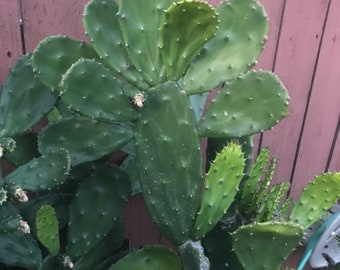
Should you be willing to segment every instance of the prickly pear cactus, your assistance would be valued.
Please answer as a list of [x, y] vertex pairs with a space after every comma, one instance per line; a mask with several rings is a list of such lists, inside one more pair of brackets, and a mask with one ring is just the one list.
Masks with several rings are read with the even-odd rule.
[[234, 250], [245, 270], [256, 270], [260, 269], [271, 270], [279, 270], [283, 262], [292, 251], [296, 248], [303, 237], [304, 231], [302, 226], [290, 223], [274, 223], [271, 222], [267, 223], [258, 223], [242, 226], [232, 233], [233, 244]]
[[144, 199], [153, 219], [163, 234], [176, 244], [180, 245], [190, 239], [190, 229], [193, 225], [195, 216], [199, 207], [200, 189], [202, 178], [202, 163], [200, 151], [200, 142], [194, 113], [190, 108], [187, 96], [173, 83], [166, 83], [160, 85], [150, 92], [147, 97], [147, 102], [141, 111], [136, 126], [135, 136], [139, 173]]
[[54, 208], [50, 205], [44, 205], [38, 210], [35, 222], [36, 224], [37, 236], [40, 242], [44, 245], [51, 255], [56, 255], [59, 251], [60, 246], [59, 243], [59, 230], [57, 217]]
[[196, 240], [203, 238], [204, 235], [212, 229], [223, 216], [231, 205], [238, 190], [238, 187], [243, 177], [244, 163], [244, 158], [242, 153], [241, 146], [235, 143], [230, 143], [219, 153], [214, 161], [211, 165], [208, 173], [205, 179], [205, 185], [200, 209], [197, 215], [192, 233], [192, 238]]
[[319, 219], [320, 219], [323, 213], [328, 210], [336, 203], [340, 196], [340, 173], [326, 173], [321, 175], [314, 178], [307, 186], [303, 191], [299, 199], [295, 204], [291, 212], [290, 217], [290, 221], [300, 224], [306, 229]]

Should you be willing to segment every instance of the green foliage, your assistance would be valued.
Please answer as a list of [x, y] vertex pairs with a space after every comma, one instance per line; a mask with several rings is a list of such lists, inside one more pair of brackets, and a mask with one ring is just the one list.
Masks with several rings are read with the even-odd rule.
[[[234, 250], [245, 270], [256, 270], [260, 269], [271, 270], [279, 270], [282, 263], [286, 258], [298, 245], [302, 238], [304, 233], [302, 226], [296, 224], [284, 223], [256, 223], [240, 227], [232, 234]], [[269, 252], [269, 249], [276, 252]]]
[[59, 251], [60, 246], [59, 243], [59, 231], [58, 222], [57, 218], [56, 213], [52, 206], [48, 205], [43, 205], [37, 212], [36, 220], [36, 224], [37, 236], [40, 242], [44, 245], [51, 255], [56, 255]]

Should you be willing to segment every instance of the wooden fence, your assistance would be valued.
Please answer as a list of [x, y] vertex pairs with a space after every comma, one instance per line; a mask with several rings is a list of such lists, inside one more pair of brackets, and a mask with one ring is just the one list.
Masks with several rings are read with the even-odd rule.
[[[264, 6], [270, 19], [270, 28], [265, 50], [261, 56], [256, 69], [273, 70], [283, 82], [287, 88], [291, 97], [289, 117], [284, 120], [272, 130], [256, 137], [256, 147], [270, 146], [272, 156], [278, 157], [278, 166], [274, 181], [288, 180], [292, 183], [291, 195], [296, 199], [308, 181], [317, 175], [327, 171], [340, 171], [340, 142], [339, 138], [340, 114], [340, 0], [259, 0]], [[9, 68], [20, 55], [34, 49], [38, 42], [46, 36], [57, 34], [64, 34], [74, 38], [86, 40], [83, 30], [81, 17], [84, 6], [88, 0], [0, 0], [0, 83], [3, 83]], [[149, 243], [162, 243], [166, 242], [158, 232], [148, 216], [140, 196], [136, 196], [127, 207], [127, 235], [133, 239], [132, 245], [137, 246]], [[209, 0], [215, 6], [219, 0]]]

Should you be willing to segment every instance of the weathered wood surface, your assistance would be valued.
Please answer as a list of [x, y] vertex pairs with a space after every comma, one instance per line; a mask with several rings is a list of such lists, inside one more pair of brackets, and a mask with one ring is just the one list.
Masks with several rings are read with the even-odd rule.
[[[256, 143], [257, 147], [269, 146], [272, 154], [278, 158], [278, 166], [274, 181], [280, 181], [284, 179], [292, 183], [291, 195], [296, 199], [306, 183], [316, 175], [328, 170], [333, 171], [340, 171], [340, 144], [339, 140], [340, 94], [340, 30], [339, 26], [340, 10], [340, 0], [260, 0], [267, 12], [270, 19], [270, 30], [265, 49], [260, 58], [256, 69], [273, 70], [287, 87], [291, 98], [290, 115], [272, 130], [256, 137]], [[21, 54], [33, 50], [40, 40], [47, 36], [57, 34], [64, 34], [79, 39], [86, 39], [83, 31], [81, 14], [86, 0], [0, 0], [0, 25], [1, 29], [0, 40], [0, 85], [4, 82], [8, 69]], [[136, 197], [127, 207], [129, 218], [127, 224], [127, 235], [132, 236], [136, 239], [133, 245], [138, 246], [146, 243], [164, 241], [150, 221], [143, 207], [141, 197]], [[219, 0], [210, 0], [215, 6]], [[137, 209], [134, 213], [130, 209]]]

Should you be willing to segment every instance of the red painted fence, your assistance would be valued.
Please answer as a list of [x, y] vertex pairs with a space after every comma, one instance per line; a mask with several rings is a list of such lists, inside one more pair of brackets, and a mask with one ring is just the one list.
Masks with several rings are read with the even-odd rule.
[[[278, 166], [274, 181], [289, 180], [292, 184], [291, 194], [295, 199], [309, 180], [325, 171], [340, 171], [340, 142], [339, 138], [340, 114], [340, 29], [339, 25], [340, 11], [340, 0], [259, 0], [264, 6], [270, 19], [270, 30], [266, 47], [260, 59], [256, 69], [273, 70], [283, 82], [287, 88], [291, 97], [290, 110], [290, 115], [272, 130], [256, 138], [257, 147], [269, 146], [272, 154], [278, 158]], [[0, 0], [0, 83], [2, 84], [9, 68], [20, 55], [33, 49], [41, 39], [47, 36], [57, 34], [64, 34], [79, 39], [86, 39], [83, 30], [81, 17], [83, 8], [88, 0]], [[137, 196], [127, 206], [127, 235], [132, 237], [134, 246], [150, 243], [167, 242], [161, 236], [150, 220], [144, 207], [141, 197]], [[219, 0], [211, 0], [211, 4], [217, 4]]]

